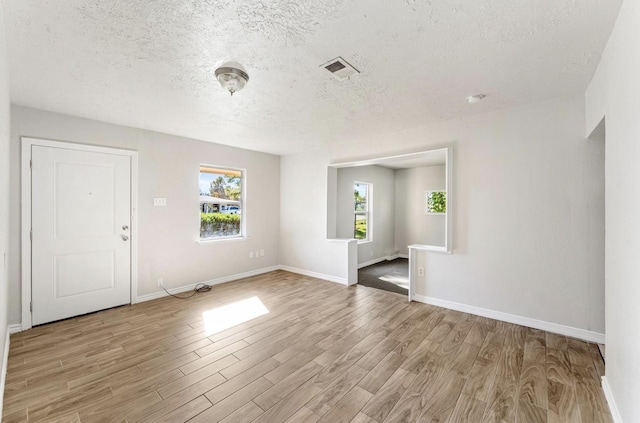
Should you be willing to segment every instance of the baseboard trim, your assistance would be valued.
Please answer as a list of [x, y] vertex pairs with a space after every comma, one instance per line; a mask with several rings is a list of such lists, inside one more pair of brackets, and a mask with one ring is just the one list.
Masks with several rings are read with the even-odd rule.
[[409, 255], [407, 254], [398, 254], [398, 256], [397, 254], [398, 258], [402, 258], [407, 259], [409, 258]]
[[2, 360], [2, 366], [0, 378], [0, 416], [2, 416], [4, 391], [6, 375], [7, 371], [9, 351], [10, 345], [10, 326], [7, 326], [5, 339], [3, 359]]
[[358, 269], [359, 269], [379, 263], [385, 261], [390, 261], [394, 260], [398, 258], [408, 258], [408, 256], [399, 254], [395, 254], [393, 255], [385, 256], [366, 262], [362, 263], [358, 265]]
[[421, 295], [415, 293], [413, 298], [417, 301], [454, 310], [494, 319], [529, 327], [559, 334], [592, 342], [605, 344], [605, 335], [601, 333], [586, 330], [530, 318], [468, 305]]
[[347, 279], [324, 274], [306, 270], [292, 267], [283, 265], [280, 265], [279, 268], [281, 270], [302, 275], [337, 283], [347, 286], [348, 284]]
[[602, 376], [601, 381], [602, 379], [602, 388], [609, 407], [612, 418], [615, 423], [623, 423], [622, 419], [619, 412], [616, 404], [606, 376]]
[[12, 324], [8, 326], [8, 330], [9, 334], [12, 334], [20, 332], [23, 330], [21, 324]]
[[358, 265], [358, 269], [360, 269], [366, 267], [385, 261], [390, 260], [389, 256], [384, 256], [386, 257], [382, 257], [362, 263]]
[[[196, 285], [204, 283], [211, 286], [234, 281], [274, 271], [279, 270], [281, 266], [270, 266], [272, 267], [263, 268], [247, 272], [236, 274], [215, 279], [179, 287], [168, 289], [170, 294], [177, 294], [195, 290]], [[157, 292], [136, 297], [136, 302], [143, 302], [170, 296], [164, 291]]]

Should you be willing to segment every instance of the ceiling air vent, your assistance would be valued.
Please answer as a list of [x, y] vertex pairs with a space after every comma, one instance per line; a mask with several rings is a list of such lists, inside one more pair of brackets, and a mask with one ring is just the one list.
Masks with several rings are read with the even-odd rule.
[[342, 57], [338, 57], [320, 66], [328, 70], [335, 78], [341, 81], [348, 79], [352, 76], [361, 73], [346, 61]]

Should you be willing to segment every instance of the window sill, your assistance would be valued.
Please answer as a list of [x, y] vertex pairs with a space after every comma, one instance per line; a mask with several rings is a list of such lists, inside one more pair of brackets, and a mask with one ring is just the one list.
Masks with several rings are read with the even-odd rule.
[[365, 244], [373, 242], [372, 240], [357, 240], [358, 245], [363, 244]]
[[216, 238], [212, 239], [199, 239], [198, 238], [197, 243], [201, 245], [213, 244], [222, 243], [234, 242], [245, 241], [249, 239], [249, 237], [247, 236], [242, 236], [240, 237]]

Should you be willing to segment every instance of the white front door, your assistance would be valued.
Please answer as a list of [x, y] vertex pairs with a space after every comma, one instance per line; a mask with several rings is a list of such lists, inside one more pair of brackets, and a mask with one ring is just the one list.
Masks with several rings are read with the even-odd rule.
[[31, 145], [31, 198], [32, 257], [31, 268], [32, 323], [36, 325], [130, 303], [131, 275], [131, 156], [36, 145]]

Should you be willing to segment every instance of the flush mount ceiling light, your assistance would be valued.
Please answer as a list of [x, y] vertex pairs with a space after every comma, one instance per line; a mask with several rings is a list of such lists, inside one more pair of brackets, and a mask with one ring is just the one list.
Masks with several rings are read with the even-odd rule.
[[477, 95], [470, 96], [466, 99], [469, 104], [473, 104], [478, 103], [483, 100], [487, 96], [484, 94], [475, 94]]
[[234, 62], [230, 62], [222, 65], [222, 66], [215, 70], [215, 75], [222, 87], [229, 91], [231, 95], [244, 88], [249, 79], [248, 75], [242, 66]]

